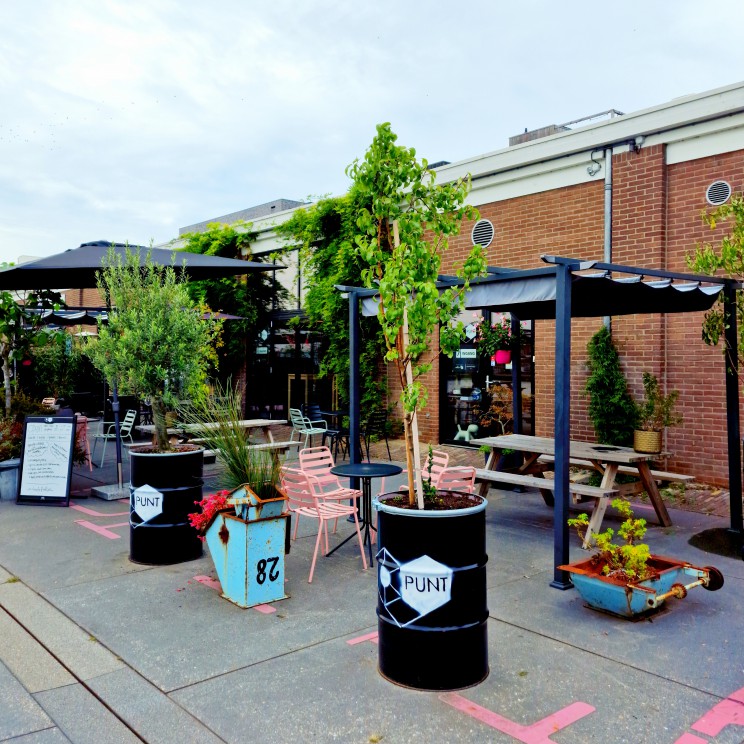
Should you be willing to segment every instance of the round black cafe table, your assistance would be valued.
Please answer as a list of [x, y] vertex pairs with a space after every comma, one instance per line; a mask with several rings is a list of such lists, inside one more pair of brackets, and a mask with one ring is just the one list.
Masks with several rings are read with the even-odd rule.
[[[371, 479], [396, 475], [402, 473], [402, 468], [392, 463], [382, 463], [363, 462], [359, 463], [348, 463], [335, 466], [331, 469], [331, 473], [341, 477], [356, 478], [362, 481], [362, 497], [360, 526], [363, 532], [363, 540], [368, 546], [370, 565], [373, 565], [372, 544], [370, 529], [377, 531], [373, 521], [371, 498]], [[352, 535], [327, 555], [332, 553], [352, 537]]]

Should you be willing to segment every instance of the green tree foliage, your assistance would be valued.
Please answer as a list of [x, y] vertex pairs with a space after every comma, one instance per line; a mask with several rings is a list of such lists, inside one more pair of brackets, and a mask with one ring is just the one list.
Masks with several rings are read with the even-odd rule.
[[221, 330], [221, 322], [201, 319], [203, 309], [193, 304], [187, 290], [185, 278], [177, 276], [173, 266], [161, 267], [153, 264], [148, 254], [141, 263], [140, 252], [127, 249], [125, 262], [110, 250], [97, 285], [104, 297], [109, 298], [112, 307], [107, 324], [99, 326], [99, 337], [88, 344], [86, 352], [110, 383], [116, 383], [122, 392], [151, 397], [158, 450], [170, 450], [165, 421], [166, 404], [174, 410], [181, 398], [199, 398], [204, 392], [208, 366], [214, 359], [214, 348]]
[[[277, 233], [290, 243], [300, 246], [301, 265], [307, 290], [304, 299], [304, 307], [310, 328], [320, 331], [322, 340], [319, 376], [336, 376], [340, 397], [346, 403], [349, 399], [349, 346], [348, 301], [333, 287], [337, 285], [358, 286], [363, 269], [367, 267], [361, 260], [354, 241], [357, 211], [366, 205], [357, 190], [352, 188], [346, 196], [322, 199], [310, 207], [296, 210], [291, 219], [276, 228]], [[381, 407], [381, 384], [378, 373], [378, 366], [384, 347], [379, 323], [373, 318], [360, 318], [361, 340], [360, 346], [361, 408], [366, 412], [373, 412]]]
[[620, 365], [620, 358], [609, 330], [603, 326], [592, 338], [587, 346], [588, 354], [589, 377], [585, 389], [590, 397], [589, 415], [600, 443], [622, 446], [631, 446], [633, 441], [633, 432], [637, 418], [637, 409], [628, 389], [627, 382]]
[[423, 495], [419, 477], [414, 487], [414, 467], [419, 468], [420, 458], [414, 451], [412, 428], [417, 410], [426, 404], [426, 391], [419, 378], [431, 368], [432, 358], [439, 351], [431, 346], [434, 332], [439, 325], [439, 348], [450, 357], [458, 347], [464, 335], [463, 323], [455, 319], [463, 306], [463, 295], [471, 279], [485, 272], [486, 263], [481, 246], [473, 247], [458, 274], [465, 285], [440, 291], [437, 284], [442, 254], [448, 246], [449, 238], [459, 233], [463, 219], [477, 217], [477, 211], [464, 203], [470, 188], [469, 178], [439, 185], [426, 160], [417, 160], [415, 150], [394, 144], [397, 138], [388, 123], [378, 125], [376, 135], [363, 160], [356, 160], [347, 169], [359, 197], [369, 204], [358, 209], [356, 222], [358, 230], [355, 240], [362, 260], [367, 266], [361, 274], [366, 287], [376, 287], [380, 295], [378, 314], [386, 347], [385, 360], [396, 364], [402, 390], [410, 498], [417, 494], [419, 508], [423, 508]]
[[[246, 359], [246, 339], [253, 340], [259, 331], [267, 327], [275, 296], [275, 284], [271, 270], [232, 277], [191, 282], [186, 286], [193, 302], [207, 307], [213, 311], [239, 316], [240, 319], [227, 321], [223, 328], [223, 343], [217, 351], [218, 355], [220, 374], [225, 380], [239, 373]], [[250, 246], [255, 241], [256, 233], [251, 230], [251, 222], [237, 221], [230, 225], [210, 223], [205, 232], [187, 233], [180, 237], [185, 241], [184, 249], [188, 252], [234, 259], [254, 260]], [[280, 307], [286, 297], [286, 292], [279, 284], [276, 288], [276, 304]]]
[[[717, 247], [708, 242], [698, 245], [692, 254], [686, 257], [688, 265], [691, 269], [699, 273], [709, 275], [718, 275], [722, 274], [740, 281], [744, 280], [744, 195], [738, 194], [732, 197], [729, 202], [703, 214], [702, 220], [713, 230], [721, 223], [730, 226], [730, 232], [722, 237]], [[714, 307], [705, 314], [702, 327], [702, 340], [709, 345], [717, 345], [729, 322], [725, 315], [722, 302], [718, 302]], [[738, 345], [739, 361], [744, 360], [744, 306], [742, 290], [736, 290], [736, 317], [739, 336]]]
[[58, 308], [64, 304], [57, 292], [47, 290], [28, 294], [23, 304], [16, 301], [11, 293], [6, 291], [0, 292], [0, 358], [3, 372], [6, 416], [10, 414], [12, 393], [12, 369], [14, 361], [21, 361], [35, 347], [45, 345], [50, 334], [43, 326], [40, 315], [27, 312], [32, 309], [49, 309]]

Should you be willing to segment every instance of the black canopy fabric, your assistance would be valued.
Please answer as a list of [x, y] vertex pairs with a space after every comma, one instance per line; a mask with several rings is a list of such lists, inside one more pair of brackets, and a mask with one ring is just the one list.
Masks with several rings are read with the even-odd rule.
[[[720, 283], [706, 284], [701, 281], [674, 281], [670, 278], [644, 280], [640, 275], [616, 277], [604, 272], [589, 274], [571, 274], [571, 317], [595, 317], [653, 313], [675, 313], [709, 310], [719, 297], [722, 287]], [[555, 270], [550, 267], [493, 276], [473, 283], [465, 298], [466, 309], [488, 309], [513, 314], [522, 320], [556, 319], [557, 278]], [[362, 314], [371, 316], [377, 314], [377, 300], [373, 295], [363, 298]]]
[[[97, 241], [83, 244], [79, 247], [0, 271], [0, 290], [27, 290], [42, 289], [91, 288], [97, 286], [97, 276], [111, 247], [124, 260], [127, 245], [105, 241]], [[190, 280], [222, 278], [241, 274], [285, 268], [276, 264], [246, 261], [158, 248], [150, 248], [139, 246], [128, 246], [131, 251], [139, 251], [143, 257], [149, 252], [153, 263], [157, 265], [173, 265], [177, 272], [185, 271]]]

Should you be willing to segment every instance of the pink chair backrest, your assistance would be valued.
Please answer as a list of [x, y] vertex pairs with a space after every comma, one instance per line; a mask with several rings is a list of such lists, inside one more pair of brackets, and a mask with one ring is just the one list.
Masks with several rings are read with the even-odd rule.
[[475, 486], [476, 469], [472, 467], [453, 467], [446, 468], [441, 472], [437, 488], [443, 490], [459, 491], [469, 493], [473, 493]]
[[[445, 451], [432, 450], [431, 475], [431, 483], [433, 487], [437, 488], [439, 483], [440, 476], [443, 470], [448, 467], [449, 455]], [[429, 478], [429, 458], [428, 452], [424, 457], [422, 468], [422, 478], [425, 483]]]
[[288, 467], [283, 469], [282, 478], [282, 489], [288, 498], [288, 504], [290, 509], [307, 508], [317, 508], [317, 498], [314, 494], [311, 485], [307, 476], [302, 470]]
[[300, 469], [306, 474], [315, 478], [322, 487], [331, 486], [335, 488], [340, 487], [340, 483], [337, 477], [330, 472], [335, 463], [331, 452], [328, 447], [313, 447], [301, 449], [299, 452]]

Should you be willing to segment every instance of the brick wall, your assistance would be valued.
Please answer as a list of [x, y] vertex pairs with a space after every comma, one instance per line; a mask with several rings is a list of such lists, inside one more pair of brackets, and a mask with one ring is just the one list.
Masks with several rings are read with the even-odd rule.
[[[667, 430], [665, 448], [673, 454], [665, 466], [680, 472], [693, 474], [702, 481], [725, 486], [727, 480], [724, 373], [721, 350], [705, 346], [700, 337], [701, 313], [663, 315], [631, 315], [612, 318], [612, 333], [633, 395], [642, 395], [642, 371], [654, 372], [667, 390], [678, 389], [684, 424]], [[727, 228], [719, 226], [714, 233], [702, 224], [700, 214], [706, 206], [705, 190], [713, 180], [727, 180], [736, 192], [744, 188], [744, 159], [741, 152], [698, 159], [666, 167], [664, 147], [658, 146], [616, 155], [613, 160], [613, 263], [688, 272], [684, 257], [702, 240], [718, 240]], [[593, 182], [480, 206], [480, 216], [492, 221], [496, 234], [486, 253], [490, 265], [514, 268], [541, 267], [541, 253], [603, 260], [604, 183], [600, 180]], [[574, 319], [572, 326], [571, 380], [571, 431], [574, 438], [594, 440], [594, 431], [587, 417], [588, 401], [583, 391], [587, 376], [586, 347], [591, 336], [600, 328], [601, 319]], [[554, 321], [538, 321], [535, 325], [535, 418], [536, 434], [553, 434]], [[439, 432], [437, 364], [428, 378], [431, 402], [420, 422], [423, 440], [435, 441]], [[442, 259], [442, 272], [453, 273], [470, 251], [472, 222], [467, 222]], [[397, 399], [398, 387], [390, 375], [392, 395]]]

